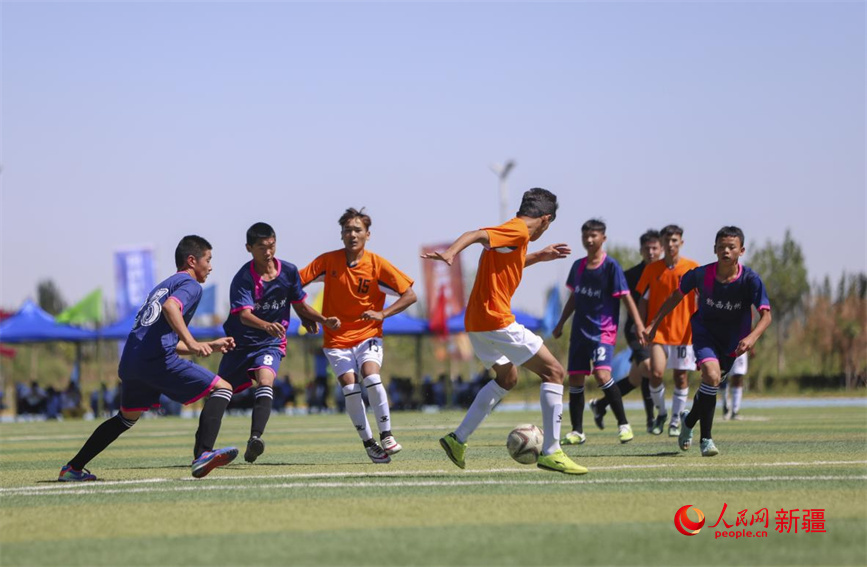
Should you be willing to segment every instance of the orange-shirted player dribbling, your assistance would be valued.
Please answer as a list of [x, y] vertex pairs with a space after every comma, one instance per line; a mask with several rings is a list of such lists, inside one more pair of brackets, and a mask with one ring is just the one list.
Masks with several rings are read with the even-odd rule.
[[516, 217], [499, 226], [470, 231], [463, 234], [445, 252], [434, 252], [421, 255], [424, 259], [439, 260], [451, 265], [459, 253], [470, 245], [478, 243], [484, 246], [465, 316], [465, 326], [475, 353], [487, 368], [493, 368], [497, 378], [489, 382], [479, 391], [462, 422], [456, 430], [439, 440], [449, 459], [460, 468], [465, 468], [466, 441], [490, 413], [499, 401], [518, 383], [518, 365], [536, 373], [542, 380], [540, 395], [544, 437], [542, 452], [536, 465], [540, 468], [570, 474], [586, 474], [587, 469], [573, 462], [561, 449], [559, 444], [565, 369], [543, 344], [542, 339], [516, 322], [511, 310], [511, 300], [521, 280], [524, 267], [539, 262], [565, 258], [571, 252], [567, 244], [555, 244], [527, 255], [528, 243], [539, 239], [556, 217], [558, 205], [556, 196], [545, 189], [535, 188], [524, 193], [521, 205]]
[[[663, 375], [667, 368], [672, 369], [675, 387], [672, 398], [672, 414], [668, 433], [670, 437], [677, 437], [680, 431], [680, 413], [686, 406], [688, 395], [688, 372], [697, 370], [695, 355], [693, 351], [690, 318], [696, 310], [695, 292], [690, 292], [686, 300], [679, 304], [659, 327], [651, 347], [651, 367], [650, 390], [653, 401], [659, 411], [650, 432], [660, 436], [667, 416]], [[639, 310], [646, 324], [654, 318], [667, 298], [678, 288], [682, 276], [699, 265], [695, 261], [680, 256], [680, 249], [683, 244], [683, 229], [676, 225], [669, 225], [660, 230], [665, 258], [650, 264], [645, 268], [635, 290], [642, 296], [639, 305]]]
[[[347, 413], [356, 429], [372, 462], [376, 464], [390, 463], [392, 455], [403, 449], [392, 434], [388, 398], [380, 376], [383, 357], [382, 320], [404, 310], [417, 300], [412, 287], [413, 281], [383, 258], [365, 249], [370, 234], [371, 218], [361, 209], [348, 208], [339, 220], [344, 248], [322, 254], [299, 272], [303, 286], [315, 281], [324, 281], [324, 293], [322, 313], [329, 321], [337, 321], [336, 325], [325, 324], [324, 352], [341, 385], [345, 400]], [[377, 420], [382, 447], [375, 441], [367, 418], [361, 394], [363, 384]], [[400, 296], [389, 308], [383, 308], [386, 294]]]

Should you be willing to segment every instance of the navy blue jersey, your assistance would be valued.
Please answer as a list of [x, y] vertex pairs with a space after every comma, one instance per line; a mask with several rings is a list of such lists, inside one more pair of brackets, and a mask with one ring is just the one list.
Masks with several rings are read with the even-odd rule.
[[[642, 296], [637, 292], [637, 286], [646, 265], [644, 261], [625, 271], [624, 275], [633, 300], [637, 307]], [[624, 331], [628, 342], [638, 341], [636, 330], [635, 322], [627, 312], [627, 316]]]
[[150, 292], [146, 301], [139, 311], [122, 353], [122, 363], [127, 364], [132, 362], [163, 358], [174, 354], [179, 340], [178, 335], [173, 331], [165, 317], [161, 317], [163, 304], [169, 300], [175, 301], [181, 308], [184, 321], [188, 325], [194, 314], [202, 295], [202, 286], [187, 272], [178, 272], [160, 283]]
[[739, 265], [736, 279], [728, 283], [721, 283], [716, 280], [717, 263], [714, 263], [692, 269], [682, 276], [679, 289], [684, 295], [695, 289], [698, 299], [698, 308], [691, 318], [692, 327], [698, 325], [708, 332], [719, 345], [726, 351], [722, 354], [729, 354], [735, 351], [739, 342], [752, 331], [752, 306], [759, 310], [770, 310], [769, 300], [763, 283], [759, 275], [749, 268]]
[[254, 315], [263, 321], [279, 323], [288, 329], [291, 304], [303, 301], [307, 295], [302, 288], [298, 270], [295, 265], [278, 259], [274, 259], [278, 272], [276, 277], [270, 281], [263, 281], [260, 275], [256, 272], [253, 261], [246, 264], [237, 272], [230, 286], [230, 314], [223, 327], [227, 335], [234, 338], [238, 349], [254, 349], [264, 347], [279, 347], [285, 351], [286, 340], [271, 336], [266, 332], [243, 324], [240, 319], [240, 312], [250, 309]]
[[620, 312], [620, 298], [629, 292], [623, 271], [617, 261], [605, 254], [601, 264], [596, 269], [586, 269], [587, 261], [586, 257], [576, 261], [570, 270], [566, 285], [575, 295], [575, 312], [573, 318], [571, 341], [574, 342], [582, 337], [592, 341], [615, 345]]

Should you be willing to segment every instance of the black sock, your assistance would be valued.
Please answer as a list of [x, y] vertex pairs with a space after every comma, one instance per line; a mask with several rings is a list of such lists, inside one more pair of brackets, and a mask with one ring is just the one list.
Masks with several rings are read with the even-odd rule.
[[620, 380], [616, 383], [620, 391], [621, 397], [629, 393], [635, 389], [635, 387], [630, 381], [627, 376], [627, 378]]
[[94, 458], [119, 437], [123, 433], [135, 424], [135, 421], [127, 420], [119, 413], [111, 418], [103, 422], [91, 435], [77, 454], [67, 463], [74, 469], [80, 471]]
[[712, 439], [711, 435], [718, 388], [702, 383], [700, 386], [698, 394], [702, 399], [702, 407], [700, 433], [701, 431], [701, 439]]
[[202, 453], [213, 450], [220, 428], [222, 418], [226, 408], [232, 397], [232, 391], [227, 389], [220, 388], [213, 391], [206, 401], [200, 415], [199, 426], [195, 437], [194, 458], [198, 458]]
[[650, 393], [649, 378], [642, 378], [641, 387], [646, 415], [648, 423], [652, 423], [654, 419], [654, 405], [652, 397]]
[[569, 407], [570, 418], [573, 431], [583, 433], [583, 415], [585, 403], [584, 387], [570, 387], [569, 390], [570, 394]]
[[264, 432], [267, 423], [271, 413], [273, 401], [273, 388], [270, 386], [259, 386], [256, 390], [252, 415], [251, 436], [261, 437]]
[[629, 423], [626, 418], [621, 395], [621, 391], [613, 379], [601, 387], [619, 425], [625, 425]]

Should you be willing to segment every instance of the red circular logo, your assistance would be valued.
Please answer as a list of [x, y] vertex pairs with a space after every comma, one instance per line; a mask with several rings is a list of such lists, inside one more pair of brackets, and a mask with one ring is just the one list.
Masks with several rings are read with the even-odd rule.
[[[678, 510], [674, 516], [674, 525], [681, 534], [688, 536], [692, 536], [699, 533], [705, 522], [705, 518], [703, 513], [700, 509], [692, 507], [691, 505], [685, 505]], [[698, 521], [694, 522], [688, 518], [687, 512], [691, 509], [694, 510], [698, 517]]]

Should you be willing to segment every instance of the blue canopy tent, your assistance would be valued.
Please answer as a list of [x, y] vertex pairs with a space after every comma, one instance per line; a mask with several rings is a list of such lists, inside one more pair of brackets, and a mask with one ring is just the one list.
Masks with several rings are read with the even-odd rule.
[[[512, 310], [517, 322], [531, 331], [537, 331], [541, 329], [542, 325], [542, 320], [520, 311]], [[460, 333], [465, 332], [464, 323], [465, 310], [447, 319], [447, 328], [449, 333]]]
[[32, 301], [27, 300], [17, 313], [0, 323], [0, 342], [12, 344], [25, 343], [51, 342], [55, 341], [76, 342], [95, 340], [97, 336], [96, 332], [63, 324], [57, 323], [52, 316], [43, 310]]

